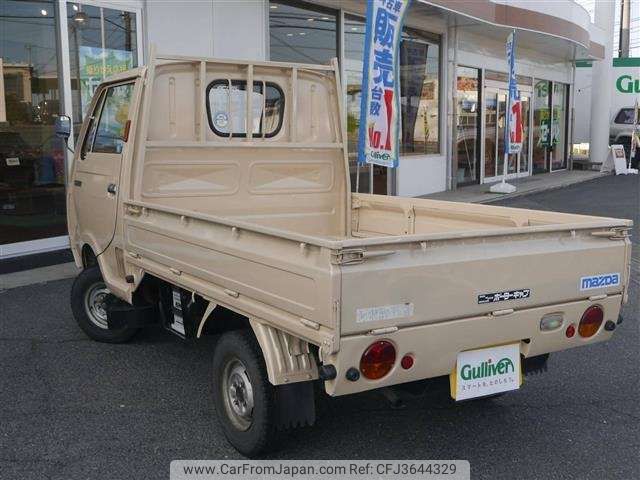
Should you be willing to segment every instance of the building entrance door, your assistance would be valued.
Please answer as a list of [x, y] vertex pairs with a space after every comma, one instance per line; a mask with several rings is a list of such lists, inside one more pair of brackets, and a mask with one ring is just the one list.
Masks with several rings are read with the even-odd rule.
[[[499, 181], [503, 174], [505, 151], [505, 132], [508, 92], [506, 85], [502, 87], [489, 87], [485, 89], [483, 117], [483, 160], [482, 170], [484, 183]], [[521, 95], [523, 122], [523, 142], [522, 151], [518, 154], [512, 154], [508, 155], [507, 178], [521, 177], [530, 175], [530, 143], [529, 139], [530, 133], [530, 104], [531, 94], [527, 91], [521, 91]]]

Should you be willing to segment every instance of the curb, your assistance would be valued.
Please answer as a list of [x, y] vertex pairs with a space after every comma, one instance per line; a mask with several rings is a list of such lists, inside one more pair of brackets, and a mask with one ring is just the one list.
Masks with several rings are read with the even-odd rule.
[[470, 203], [488, 204], [506, 199], [510, 199], [544, 192], [551, 191], [586, 182], [597, 180], [612, 173], [601, 173], [600, 175], [588, 178], [569, 180], [560, 184], [552, 185], [547, 186], [528, 191], [520, 192], [517, 191], [513, 193], [501, 195], [494, 198], [472, 202]]

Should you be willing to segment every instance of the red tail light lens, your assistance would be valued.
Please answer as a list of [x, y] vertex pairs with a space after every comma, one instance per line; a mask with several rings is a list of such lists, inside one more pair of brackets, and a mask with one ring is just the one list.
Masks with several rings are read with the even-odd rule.
[[401, 367], [406, 370], [411, 369], [414, 363], [414, 359], [412, 355], [406, 354], [401, 360]]
[[389, 373], [395, 364], [396, 354], [395, 348], [391, 342], [382, 340], [374, 343], [369, 346], [362, 355], [360, 362], [360, 370], [364, 377], [373, 380], [382, 378]]
[[575, 334], [576, 329], [575, 328], [574, 324], [572, 322], [567, 328], [565, 333], [567, 338], [572, 338]]
[[603, 321], [604, 315], [602, 308], [596, 304], [587, 308], [580, 321], [578, 329], [580, 336], [587, 338], [593, 336], [599, 329]]

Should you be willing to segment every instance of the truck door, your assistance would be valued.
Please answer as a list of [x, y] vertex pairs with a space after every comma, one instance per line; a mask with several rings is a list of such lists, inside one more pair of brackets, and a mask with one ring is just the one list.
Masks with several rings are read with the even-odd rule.
[[72, 185], [73, 193], [73, 202], [79, 227], [79, 235], [94, 248], [96, 254], [100, 254], [107, 248], [113, 237], [115, 229], [122, 158], [127, 148], [127, 139], [130, 126], [130, 105], [133, 97], [135, 80], [114, 84], [102, 89], [100, 96], [89, 119], [89, 124], [81, 144], [81, 150], [76, 162]]

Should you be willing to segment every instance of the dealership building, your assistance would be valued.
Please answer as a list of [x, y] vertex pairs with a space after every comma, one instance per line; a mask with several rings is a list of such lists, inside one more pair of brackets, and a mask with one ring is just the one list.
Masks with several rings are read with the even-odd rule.
[[[65, 179], [72, 157], [52, 131], [56, 114], [71, 115], [76, 133], [96, 86], [107, 76], [146, 63], [152, 43], [161, 54], [316, 63], [325, 63], [337, 56], [341, 68], [351, 174], [355, 179], [365, 25], [365, 0], [329, 1], [210, 0], [188, 1], [132, 0], [128, 1], [2, 0], [0, 7], [0, 231], [0, 259], [66, 247]], [[516, 69], [524, 116], [524, 142], [522, 152], [508, 158], [508, 177], [516, 178], [570, 169], [576, 61], [611, 61], [611, 34], [593, 24], [588, 12], [572, 0], [536, 1], [514, 0], [413, 0], [405, 20], [400, 49], [400, 79], [402, 122], [401, 160], [398, 169], [366, 168], [361, 171], [360, 191], [407, 196], [416, 196], [498, 180], [504, 161], [504, 125], [507, 96], [506, 38], [514, 28], [517, 32]]]

